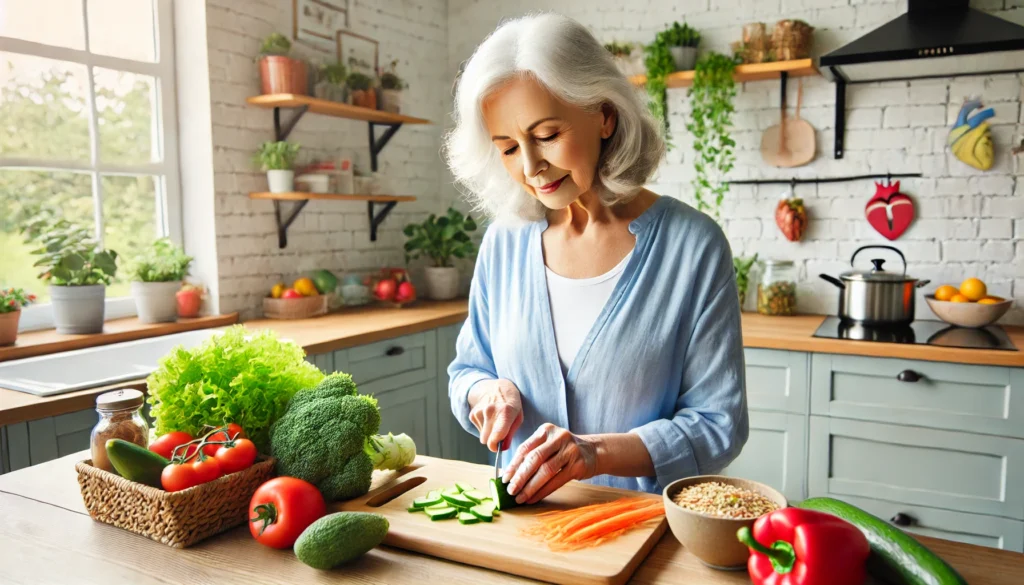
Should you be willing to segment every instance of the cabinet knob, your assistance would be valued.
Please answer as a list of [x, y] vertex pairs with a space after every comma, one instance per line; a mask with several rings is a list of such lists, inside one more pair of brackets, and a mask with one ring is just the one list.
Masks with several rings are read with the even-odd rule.
[[904, 527], [908, 527], [912, 525], [915, 521], [913, 517], [901, 512], [894, 515], [890, 520], [891, 523], [897, 526]]
[[404, 354], [404, 348], [400, 346], [395, 346], [386, 350], [386, 356], [396, 356]]
[[897, 375], [897, 379], [902, 382], [911, 382], [911, 383], [919, 381], [922, 377], [918, 372], [908, 369], [901, 372]]

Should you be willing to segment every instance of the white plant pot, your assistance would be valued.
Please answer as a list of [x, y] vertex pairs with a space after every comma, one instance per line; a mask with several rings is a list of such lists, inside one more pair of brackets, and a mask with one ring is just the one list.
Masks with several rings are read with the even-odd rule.
[[150, 323], [173, 322], [177, 320], [177, 306], [176, 293], [181, 287], [181, 281], [173, 281], [169, 282], [131, 282], [132, 295], [135, 301], [139, 320], [144, 323]]
[[267, 176], [270, 193], [284, 193], [294, 191], [294, 170], [268, 170]]
[[436, 300], [447, 300], [455, 298], [458, 294], [459, 290], [459, 273], [457, 268], [453, 267], [426, 267], [425, 272], [426, 290], [428, 298]]
[[697, 47], [670, 47], [670, 52], [673, 58], [674, 64], [677, 71], [689, 71], [695, 68], [697, 53]]
[[401, 110], [401, 98], [402, 94], [401, 90], [389, 89], [383, 89], [381, 92], [381, 102], [379, 105], [379, 109], [392, 113], [398, 114]]
[[58, 334], [84, 334], [101, 333], [103, 329], [105, 304], [105, 285], [69, 286], [51, 286], [49, 288], [50, 293], [55, 327]]

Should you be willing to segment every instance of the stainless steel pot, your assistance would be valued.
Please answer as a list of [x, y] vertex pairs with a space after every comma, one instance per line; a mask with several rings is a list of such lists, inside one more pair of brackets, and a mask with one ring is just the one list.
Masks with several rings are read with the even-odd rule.
[[869, 245], [858, 248], [851, 257], [851, 267], [860, 251], [872, 248], [892, 250], [899, 255], [903, 263], [902, 273], [884, 271], [883, 266], [885, 260], [880, 258], [872, 259], [873, 269], [864, 271], [853, 270], [840, 274], [838, 279], [827, 274], [820, 274], [821, 278], [835, 285], [840, 289], [839, 306], [839, 317], [844, 321], [875, 326], [893, 326], [909, 324], [914, 320], [916, 289], [929, 283], [929, 280], [917, 280], [906, 275], [906, 259], [899, 250], [891, 246]]

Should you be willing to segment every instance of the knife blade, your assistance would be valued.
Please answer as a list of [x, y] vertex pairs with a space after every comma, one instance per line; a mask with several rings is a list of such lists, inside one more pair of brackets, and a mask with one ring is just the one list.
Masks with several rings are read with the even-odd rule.
[[500, 480], [500, 469], [501, 455], [504, 449], [504, 444], [507, 440], [507, 438], [501, 442], [499, 442], [498, 449], [495, 455], [495, 479]]

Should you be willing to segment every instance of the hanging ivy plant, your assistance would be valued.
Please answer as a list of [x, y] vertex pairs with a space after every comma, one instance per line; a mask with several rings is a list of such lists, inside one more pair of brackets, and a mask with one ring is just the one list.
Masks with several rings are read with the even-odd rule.
[[691, 100], [691, 120], [686, 126], [694, 141], [696, 175], [693, 181], [694, 194], [698, 210], [709, 213], [716, 221], [720, 221], [720, 208], [729, 187], [724, 177], [733, 169], [735, 142], [730, 135], [736, 90], [733, 74], [736, 63], [735, 59], [712, 51], [701, 57], [696, 64], [694, 81], [688, 93]]
[[654, 41], [645, 47], [645, 66], [647, 71], [646, 90], [651, 98], [649, 105], [652, 114], [663, 126], [668, 147], [671, 148], [669, 128], [667, 120], [666, 95], [667, 88], [666, 83], [667, 76], [674, 71], [674, 62], [664, 32], [657, 34]]

